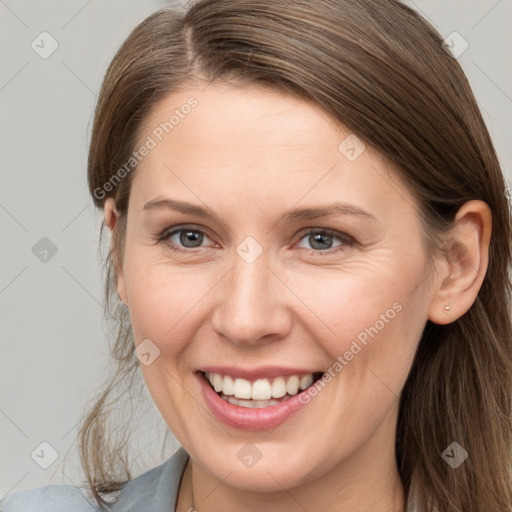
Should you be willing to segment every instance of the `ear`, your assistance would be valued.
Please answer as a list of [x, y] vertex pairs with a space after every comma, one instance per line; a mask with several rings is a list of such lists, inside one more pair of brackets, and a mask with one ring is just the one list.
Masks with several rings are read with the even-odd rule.
[[429, 308], [429, 320], [437, 324], [448, 324], [456, 320], [468, 311], [474, 302], [481, 287], [488, 266], [489, 248], [492, 226], [492, 216], [489, 206], [485, 202], [478, 200], [473, 200], [464, 204], [457, 213], [453, 226], [448, 234], [447, 243], [440, 262], [436, 267], [436, 274], [434, 295]]
[[105, 225], [109, 228], [111, 236], [111, 249], [114, 256], [114, 263], [116, 275], [116, 283], [118, 295], [121, 301], [127, 305], [128, 305], [127, 297], [124, 280], [124, 275], [122, 267], [119, 263], [116, 252], [117, 234], [116, 228], [120, 215], [116, 208], [115, 202], [113, 198], [109, 197], [104, 202], [104, 213]]

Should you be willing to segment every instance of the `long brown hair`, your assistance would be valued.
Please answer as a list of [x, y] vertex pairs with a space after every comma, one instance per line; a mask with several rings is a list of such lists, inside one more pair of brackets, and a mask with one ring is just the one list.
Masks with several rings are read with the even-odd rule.
[[[460, 207], [468, 200], [479, 199], [489, 204], [493, 217], [489, 266], [477, 298], [467, 313], [449, 325], [435, 325], [428, 320], [401, 397], [396, 440], [396, 460], [407, 495], [414, 491], [422, 511], [512, 512], [512, 393], [511, 260], [511, 215], [498, 158], [468, 82], [457, 60], [444, 50], [439, 33], [412, 9], [395, 0], [204, 0], [193, 3], [186, 12], [168, 9], [154, 13], [135, 28], [118, 51], [106, 73], [96, 109], [88, 163], [89, 188], [96, 205], [101, 208], [106, 197], [114, 197], [121, 219], [115, 234], [117, 243], [106, 259], [106, 294], [108, 314], [117, 321], [112, 353], [118, 369], [84, 420], [79, 433], [82, 463], [90, 486], [99, 502], [130, 480], [128, 457], [123, 450], [129, 431], [111, 441], [112, 407], [117, 397], [126, 392], [133, 376], [140, 373], [127, 313], [115, 294], [114, 256], [121, 262], [130, 186], [137, 165], [120, 172], [132, 156], [141, 126], [150, 111], [162, 98], [196, 80], [263, 84], [313, 102], [391, 160], [416, 197], [432, 250]], [[470, 456], [455, 470], [443, 460], [442, 453], [453, 442], [458, 442]]]

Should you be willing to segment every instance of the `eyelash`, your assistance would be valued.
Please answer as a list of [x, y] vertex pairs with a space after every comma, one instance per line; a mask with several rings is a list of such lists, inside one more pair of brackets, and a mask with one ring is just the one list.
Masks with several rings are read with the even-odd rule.
[[[334, 230], [326, 228], [311, 228], [307, 230], [299, 232], [299, 242], [305, 238], [317, 234], [323, 234], [329, 237], [338, 239], [341, 243], [339, 246], [325, 250], [320, 250], [301, 248], [313, 254], [331, 254], [352, 246], [357, 242], [350, 236], [344, 233], [338, 232]], [[199, 233], [211, 238], [205, 231], [194, 226], [180, 226], [175, 228], [167, 228], [157, 236], [157, 241], [158, 243], [167, 241], [172, 236], [177, 233], [188, 231]], [[201, 251], [205, 247], [189, 248], [176, 247], [171, 241], [169, 247], [174, 251], [189, 252], [196, 251]]]

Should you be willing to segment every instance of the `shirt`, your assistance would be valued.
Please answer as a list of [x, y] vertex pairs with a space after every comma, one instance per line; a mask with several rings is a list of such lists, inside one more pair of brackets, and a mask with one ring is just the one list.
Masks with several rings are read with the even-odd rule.
[[[144, 511], [159, 512], [175, 512], [180, 483], [190, 455], [181, 446], [167, 461], [127, 482], [122, 488], [116, 502], [107, 505], [107, 510], [114, 512], [140, 512]], [[21, 491], [5, 496], [0, 502], [0, 512], [96, 512], [100, 510], [99, 506], [91, 503], [79, 487], [68, 485], [48, 485], [41, 488]]]

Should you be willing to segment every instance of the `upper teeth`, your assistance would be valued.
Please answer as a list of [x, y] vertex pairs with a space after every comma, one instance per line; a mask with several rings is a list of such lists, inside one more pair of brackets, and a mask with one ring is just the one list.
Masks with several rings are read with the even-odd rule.
[[233, 395], [238, 399], [269, 400], [272, 398], [281, 398], [287, 394], [292, 395], [298, 394], [299, 390], [304, 390], [312, 384], [313, 380], [313, 374], [309, 374], [301, 376], [277, 377], [271, 382], [267, 379], [259, 379], [252, 383], [246, 379], [240, 378], [233, 378], [227, 375], [223, 375], [215, 373], [206, 373], [205, 375], [214, 388], [216, 392], [221, 392], [225, 395]]

